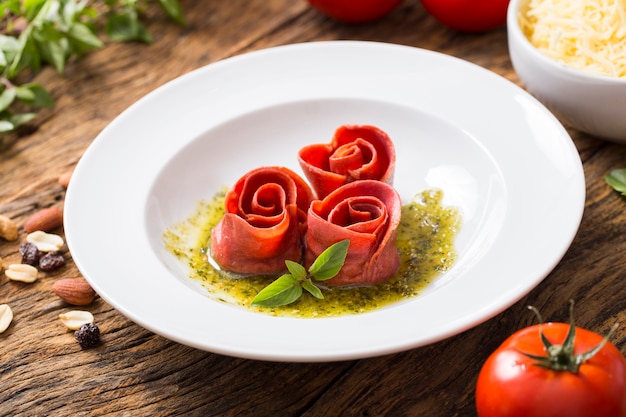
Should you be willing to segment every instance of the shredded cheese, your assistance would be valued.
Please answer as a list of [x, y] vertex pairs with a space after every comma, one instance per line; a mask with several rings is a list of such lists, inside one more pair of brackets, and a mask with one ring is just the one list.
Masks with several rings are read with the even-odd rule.
[[550, 58], [577, 69], [611, 77], [626, 77], [626, 0], [529, 0], [527, 9], [520, 12], [518, 18], [523, 32], [533, 45]]

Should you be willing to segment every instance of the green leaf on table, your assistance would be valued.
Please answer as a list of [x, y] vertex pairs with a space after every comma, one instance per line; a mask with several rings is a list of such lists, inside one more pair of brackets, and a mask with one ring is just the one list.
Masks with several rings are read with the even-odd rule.
[[42, 59], [53, 66], [59, 74], [63, 74], [66, 60], [66, 51], [61, 42], [54, 40], [47, 40], [44, 38], [41, 40], [36, 40], [35, 42]]
[[332, 278], [337, 275], [343, 266], [347, 254], [350, 241], [348, 238], [332, 245], [322, 252], [314, 262], [309, 269], [309, 273], [318, 281], [324, 281]]
[[619, 192], [626, 197], [626, 169], [615, 169], [607, 174], [605, 177], [605, 182], [609, 185], [615, 190]]
[[186, 25], [186, 22], [184, 18], [182, 8], [177, 0], [158, 0], [162, 8], [168, 15], [168, 16], [181, 25]]
[[0, 133], [4, 133], [9, 132], [15, 129], [15, 125], [9, 121], [7, 120], [1, 120], [0, 118]]
[[29, 83], [16, 87], [17, 97], [21, 101], [27, 104], [38, 107], [49, 107], [54, 105], [54, 101], [52, 97], [48, 91], [43, 88], [40, 84], [36, 83]]
[[17, 92], [15, 87], [11, 87], [9, 88], [5, 88], [3, 92], [2, 90], [0, 93], [0, 112], [1, 112], [7, 109], [14, 101], [17, 95]]
[[33, 113], [21, 113], [17, 114], [12, 114], [9, 120], [14, 125], [14, 129], [22, 125], [35, 118], [37, 114]]
[[74, 52], [81, 54], [93, 50], [101, 48], [104, 44], [92, 30], [86, 25], [79, 23], [73, 23], [70, 27], [67, 33], [68, 40]]
[[105, 26], [105, 34], [113, 41], [123, 42], [132, 41], [138, 41], [148, 43], [152, 43], [152, 38], [148, 32], [139, 20], [137, 14], [133, 12], [127, 12], [123, 13], [117, 13], [109, 16]]
[[265, 307], [276, 307], [289, 304], [297, 300], [302, 294], [302, 287], [297, 279], [289, 274], [284, 274], [258, 293], [252, 301], [253, 306], [254, 305]]

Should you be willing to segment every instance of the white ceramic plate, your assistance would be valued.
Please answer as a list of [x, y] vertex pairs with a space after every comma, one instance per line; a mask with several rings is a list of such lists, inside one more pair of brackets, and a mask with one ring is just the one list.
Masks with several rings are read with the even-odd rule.
[[[138, 101], [109, 125], [90, 146], [76, 168], [65, 202], [65, 229], [68, 245], [78, 268], [103, 299], [137, 324], [175, 341], [201, 349], [246, 358], [282, 361], [325, 361], [361, 358], [401, 351], [434, 342], [473, 327], [509, 307], [539, 283], [559, 262], [576, 234], [582, 215], [585, 195], [584, 175], [578, 153], [564, 128], [547, 109], [517, 86], [482, 68], [446, 55], [404, 46], [365, 42], [338, 41], [284, 46], [238, 56], [201, 68], [165, 85]], [[445, 192], [444, 203], [460, 208], [464, 224], [457, 238], [458, 261], [421, 295], [409, 301], [366, 314], [320, 319], [279, 318], [252, 312], [213, 300], [187, 276], [187, 269], [162, 246], [162, 231], [189, 217], [200, 200], [211, 198], [223, 185], [231, 185], [246, 171], [265, 164], [289, 166], [299, 171], [294, 155], [304, 144], [329, 142], [336, 127], [349, 123], [377, 125], [394, 139], [398, 156], [395, 185], [405, 200], [426, 188], [439, 187]]]

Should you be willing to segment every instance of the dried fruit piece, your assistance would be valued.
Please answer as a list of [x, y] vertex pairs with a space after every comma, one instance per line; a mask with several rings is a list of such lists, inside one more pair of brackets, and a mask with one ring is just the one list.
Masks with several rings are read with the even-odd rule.
[[0, 307], [0, 333], [2, 333], [8, 328], [11, 323], [13, 318], [13, 314], [11, 309], [9, 305], [5, 304], [1, 304]]
[[35, 244], [40, 251], [45, 252], [52, 252], [60, 250], [64, 246], [64, 241], [62, 237], [58, 235], [54, 234], [47, 233], [42, 231], [34, 231], [36, 232], [29, 233], [26, 238], [26, 241]]
[[12, 241], [17, 239], [18, 235], [18, 228], [16, 224], [8, 217], [0, 214], [0, 237], [1, 237], [8, 241]]
[[24, 224], [24, 232], [31, 233], [38, 230], [46, 232], [50, 231], [62, 225], [63, 223], [63, 212], [59, 209], [55, 207], [48, 207], [50, 208], [45, 208], [38, 211], [29, 217]]
[[23, 242], [20, 246], [19, 251], [22, 256], [22, 263], [34, 266], [37, 266], [41, 257], [41, 253], [37, 247], [37, 246], [32, 243], [28, 242]]
[[73, 305], [88, 305], [95, 299], [96, 293], [86, 280], [81, 278], [65, 278], [57, 280], [51, 287], [54, 293], [66, 302]]
[[39, 259], [39, 268], [43, 271], [48, 272], [57, 269], [61, 267], [65, 264], [65, 260], [62, 254], [58, 252], [49, 252]]
[[60, 314], [59, 318], [66, 327], [71, 330], [76, 330], [80, 328], [84, 324], [93, 323], [94, 319], [93, 315], [87, 311], [77, 310], [73, 310], [68, 312]]
[[31, 265], [25, 264], [11, 264], [5, 272], [5, 275], [10, 279], [15, 281], [19, 281], [27, 283], [32, 283], [36, 281], [38, 276], [38, 270]]
[[81, 347], [82, 348], [90, 348], [95, 346], [99, 344], [100, 340], [100, 331], [97, 325], [92, 323], [88, 323], [81, 326], [74, 334], [75, 338]]

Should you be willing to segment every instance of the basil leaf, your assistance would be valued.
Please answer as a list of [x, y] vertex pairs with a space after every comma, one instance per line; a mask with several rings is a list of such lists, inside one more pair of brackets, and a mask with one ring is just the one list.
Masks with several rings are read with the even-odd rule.
[[0, 120], [0, 133], [9, 132], [15, 129], [15, 125], [9, 121], [5, 120]]
[[162, 8], [168, 15], [168, 16], [181, 25], [186, 25], [183, 15], [182, 9], [179, 4], [177, 0], [158, 0]]
[[52, 97], [40, 84], [36, 83], [30, 83], [17, 87], [17, 98], [23, 102], [34, 106], [41, 107], [49, 107], [53, 105], [54, 101]]
[[128, 12], [124, 13], [118, 13], [110, 16], [105, 26], [105, 31], [107, 35], [111, 40], [124, 42], [129, 41], [139, 41], [147, 43], [151, 43], [152, 39], [150, 35], [142, 24], [139, 22], [137, 14], [133, 12]]
[[304, 289], [315, 297], [319, 299], [324, 299], [324, 297], [319, 287], [316, 286], [313, 282], [308, 279], [305, 280], [301, 282], [301, 284]]
[[3, 91], [0, 94], [0, 112], [5, 110], [12, 104], [16, 97], [17, 93], [16, 89], [17, 88], [13, 87], [11, 88], [7, 88]]
[[615, 169], [605, 176], [605, 182], [609, 185], [615, 190], [626, 196], [626, 169]]
[[76, 52], [82, 53], [101, 48], [103, 46], [103, 42], [85, 25], [80, 23], [73, 23], [71, 26], [67, 34], [69, 40]]
[[306, 269], [301, 265], [297, 263], [290, 260], [285, 260], [285, 263], [289, 271], [294, 278], [299, 281], [306, 279], [307, 275]]
[[309, 273], [318, 281], [324, 281], [332, 278], [338, 274], [344, 264], [350, 242], [349, 238], [332, 245], [320, 254], [309, 269]]
[[258, 293], [252, 301], [252, 305], [255, 305], [265, 307], [276, 307], [289, 304], [297, 300], [302, 294], [302, 287], [298, 281], [291, 274], [284, 274]]
[[37, 114], [33, 113], [22, 113], [20, 114], [15, 114], [11, 116], [9, 120], [14, 126], [14, 128], [16, 128], [22, 125], [35, 118]]

